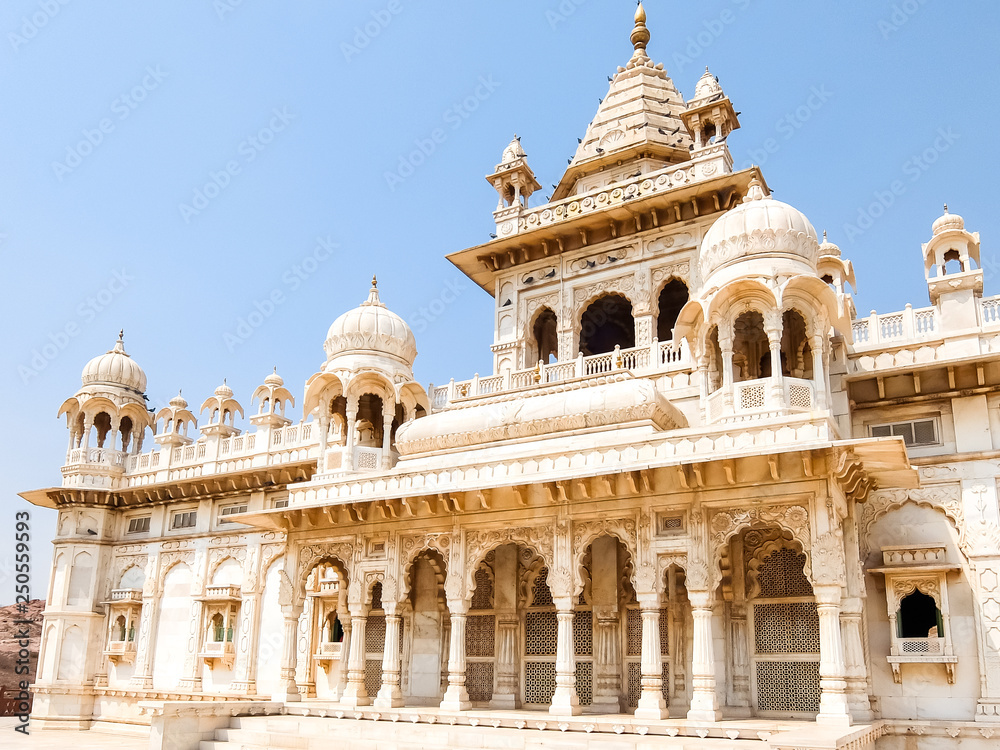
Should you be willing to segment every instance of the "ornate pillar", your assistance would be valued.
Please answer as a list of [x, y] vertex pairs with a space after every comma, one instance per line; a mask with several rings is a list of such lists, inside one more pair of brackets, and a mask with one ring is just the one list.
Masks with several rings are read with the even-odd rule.
[[466, 687], [466, 630], [468, 602], [464, 600], [448, 599], [448, 605], [450, 616], [450, 641], [448, 659], [448, 686], [440, 706], [442, 710], [453, 711], [463, 711], [472, 707]]
[[338, 679], [334, 695], [336, 700], [340, 700], [346, 693], [348, 682], [348, 662], [351, 648], [352, 636], [352, 620], [346, 602], [342, 601], [344, 595], [342, 591], [341, 599], [338, 603], [337, 616], [344, 633], [340, 651], [340, 656], [338, 664]]
[[[976, 722], [1000, 722], [1000, 635], [1000, 609], [997, 605], [1000, 600], [1000, 559], [991, 548], [988, 534], [991, 529], [983, 519], [977, 530], [979, 538], [970, 560], [973, 567], [972, 577], [975, 582], [973, 589], [976, 597], [978, 644], [981, 655], [982, 672], [981, 681], [982, 698], [978, 701]], [[986, 554], [975, 554], [981, 551]]]
[[722, 718], [716, 691], [716, 666], [714, 650], [713, 617], [714, 594], [710, 591], [688, 591], [688, 597], [692, 607], [693, 633], [692, 684], [693, 691], [690, 709], [687, 716], [688, 720], [693, 721], [715, 722]]
[[869, 721], [873, 718], [868, 691], [868, 677], [864, 646], [863, 623], [864, 603], [862, 598], [853, 597], [843, 600], [840, 617], [844, 648], [848, 701], [852, 718], [857, 721]]
[[659, 623], [660, 615], [660, 598], [657, 591], [638, 595], [641, 611], [642, 638], [641, 645], [641, 693], [635, 713], [636, 720], [660, 720], [670, 716], [663, 697], [662, 670], [662, 652]]
[[518, 678], [518, 631], [519, 619], [516, 612], [497, 613], [497, 641], [496, 682], [491, 707], [513, 709], [517, 708]]
[[401, 656], [400, 627], [401, 619], [396, 602], [383, 602], [386, 620], [385, 640], [383, 650], [382, 683], [380, 690], [374, 701], [374, 706], [378, 708], [395, 708], [403, 706], [404, 702], [400, 686], [401, 666]]
[[[573, 629], [575, 602], [573, 577], [567, 568], [559, 568], [550, 571], [548, 581], [557, 612], [556, 685], [550, 708], [550, 714], [563, 716], [581, 714], [581, 709], [576, 689], [575, 647]], [[569, 524], [559, 523], [557, 527], [557, 556], [567, 560], [571, 559], [569, 544], [571, 540]], [[561, 549], [564, 555], [558, 555]]]
[[382, 468], [388, 471], [391, 467], [391, 434], [392, 426], [395, 416], [394, 412], [390, 412], [387, 407], [383, 414], [383, 434], [382, 457]]
[[231, 690], [244, 695], [256, 695], [256, 673], [258, 650], [254, 644], [259, 643], [260, 611], [260, 606], [262, 594], [258, 592], [244, 592], [240, 610], [240, 627], [241, 635], [248, 634], [248, 638], [241, 637], [236, 662]]
[[[85, 450], [89, 448], [92, 428], [94, 423], [92, 415], [86, 414], [84, 419], [82, 443], [81, 444], [81, 448]], [[86, 462], [86, 457], [83, 458]]]
[[768, 316], [771, 320], [765, 319], [766, 333], [769, 345], [771, 364], [771, 375], [769, 388], [770, 394], [769, 403], [774, 408], [780, 408], [784, 406], [784, 392], [783, 375], [781, 359], [781, 349], [782, 331], [781, 320], [777, 313]]
[[155, 593], [144, 593], [140, 618], [139, 635], [135, 660], [135, 668], [130, 683], [130, 689], [148, 690], [153, 688], [152, 673], [152, 664], [156, 638], [156, 625], [158, 618], [158, 598]]
[[747, 618], [747, 606], [745, 601], [734, 601], [729, 604], [729, 611], [731, 646], [733, 705], [744, 707], [750, 707], [750, 667], [749, 636]]
[[369, 705], [370, 701], [364, 684], [365, 672], [365, 635], [368, 611], [366, 606], [362, 604], [350, 604], [352, 632], [349, 645], [350, 649], [347, 667], [347, 684], [341, 696], [340, 701], [342, 705], [353, 707]]
[[319, 419], [319, 452], [317, 473], [323, 474], [326, 470], [326, 456], [328, 448], [328, 437], [330, 419], [328, 414], [322, 414]]
[[204, 606], [202, 601], [196, 600], [192, 602], [191, 621], [189, 627], [190, 645], [188, 651], [184, 656], [184, 669], [182, 678], [179, 684], [181, 690], [199, 693], [202, 689], [202, 664], [198, 657], [198, 653], [203, 639], [202, 626]]
[[346, 414], [347, 422], [346, 426], [347, 434], [347, 441], [344, 456], [341, 463], [341, 468], [352, 472], [354, 468], [354, 452], [356, 437], [356, 424], [359, 407], [359, 400], [357, 396], [352, 396], [347, 399]]
[[825, 363], [825, 348], [826, 344], [825, 337], [817, 335], [811, 338], [810, 344], [813, 360], [813, 379], [816, 402], [813, 407], [818, 410], [824, 410], [828, 408], [828, 387]]
[[299, 688], [296, 682], [297, 654], [297, 634], [299, 617], [302, 611], [302, 606], [296, 607], [283, 607], [284, 625], [283, 647], [280, 674], [280, 685], [279, 692], [273, 699], [285, 702], [292, 702], [300, 700], [301, 696]]
[[850, 725], [851, 721], [847, 698], [846, 670], [840, 618], [841, 589], [840, 585], [817, 585], [814, 589], [819, 618], [820, 638], [820, 685], [821, 691], [820, 712], [816, 719], [818, 723]]
[[594, 668], [593, 700], [591, 710], [604, 713], [620, 713], [619, 696], [621, 689], [621, 672], [622, 664], [620, 640], [621, 636], [621, 627], [620, 612], [616, 606], [594, 607], [594, 639], [593, 646]]

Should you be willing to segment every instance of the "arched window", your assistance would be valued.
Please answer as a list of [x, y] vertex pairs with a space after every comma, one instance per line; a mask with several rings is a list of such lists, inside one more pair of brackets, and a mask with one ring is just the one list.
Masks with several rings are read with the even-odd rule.
[[671, 340], [673, 336], [673, 330], [680, 312], [689, 299], [689, 292], [687, 287], [681, 280], [671, 279], [661, 290], [658, 301], [657, 334], [657, 339], [662, 342]]
[[809, 342], [805, 321], [802, 315], [793, 309], [783, 313], [782, 325], [781, 360], [783, 376], [808, 379], [813, 378], [813, 362], [811, 346]]
[[532, 327], [532, 333], [535, 346], [534, 352], [536, 356], [535, 361], [541, 361], [547, 364], [558, 359], [557, 317], [553, 311], [546, 307], [539, 312]]
[[115, 636], [114, 640], [120, 642], [125, 641], [126, 637], [126, 619], [124, 615], [120, 615], [116, 618], [115, 625]]
[[750, 311], [738, 316], [734, 326], [733, 367], [734, 383], [771, 377], [771, 360], [768, 339], [764, 330], [763, 316], [758, 311]]
[[943, 274], [947, 275], [955, 273], [961, 273], [963, 270], [960, 255], [957, 250], [948, 250], [944, 256], [944, 263]]
[[214, 642], [219, 643], [224, 642], [226, 634], [225, 623], [223, 616], [217, 613], [211, 618], [212, 632], [212, 637]]
[[915, 591], [900, 601], [899, 612], [897, 617], [898, 637], [905, 638], [936, 638], [944, 636], [941, 613], [933, 598], [919, 591]]
[[622, 349], [632, 349], [635, 345], [635, 327], [631, 302], [621, 295], [612, 293], [593, 302], [583, 314], [581, 319], [580, 350], [584, 357], [612, 352], [617, 345]]

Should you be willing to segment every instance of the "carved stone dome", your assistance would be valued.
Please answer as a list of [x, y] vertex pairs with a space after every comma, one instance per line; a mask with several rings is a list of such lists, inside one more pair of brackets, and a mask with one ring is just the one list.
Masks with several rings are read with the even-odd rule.
[[146, 375], [140, 366], [126, 353], [123, 342], [123, 334], [120, 334], [117, 342], [112, 350], [91, 360], [84, 368], [81, 377], [83, 386], [108, 386], [125, 388], [141, 395], [145, 392], [147, 383]]
[[696, 85], [694, 100], [701, 100], [709, 98], [723, 91], [717, 79], [710, 71], [707, 66], [705, 72]]
[[777, 272], [799, 273], [810, 272], [815, 273], [820, 249], [817, 232], [804, 214], [791, 206], [765, 195], [761, 185], [756, 178], [752, 181], [744, 202], [719, 218], [706, 234], [700, 252], [700, 266], [707, 285], [712, 275], [738, 264], [750, 264], [751, 267], [734, 269], [733, 275], [773, 275]]
[[411, 329], [401, 317], [387, 309], [379, 298], [377, 283], [374, 278], [368, 299], [358, 307], [340, 316], [330, 327], [325, 344], [328, 362], [339, 355], [352, 354], [375, 354], [386, 355], [411, 367], [417, 353], [415, 339]]
[[965, 225], [964, 218], [959, 215], [950, 213], [946, 204], [944, 210], [944, 214], [933, 223], [933, 235], [936, 236], [945, 232], [954, 230], [961, 231], [965, 231]]
[[521, 158], [525, 158], [526, 154], [521, 144], [519, 137], [515, 136], [508, 146], [504, 150], [501, 161], [501, 164], [508, 164], [516, 161]]

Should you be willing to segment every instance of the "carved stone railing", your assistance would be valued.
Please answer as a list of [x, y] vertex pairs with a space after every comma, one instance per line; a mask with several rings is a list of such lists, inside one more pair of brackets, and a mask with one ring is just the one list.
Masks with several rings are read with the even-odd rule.
[[731, 406], [726, 388], [721, 388], [707, 397], [706, 404], [706, 417], [708, 422], [712, 423], [727, 419], [768, 416], [773, 414], [802, 413], [812, 411], [817, 404], [814, 381], [795, 378], [783, 377], [780, 394], [775, 394], [773, 388], [774, 381], [769, 378], [738, 382], [731, 386]]
[[901, 345], [908, 342], [929, 339], [939, 335], [939, 328], [936, 308], [932, 307], [917, 309], [908, 304], [903, 311], [878, 315], [874, 310], [868, 317], [854, 320], [852, 326], [855, 350], [859, 350]]
[[142, 604], [142, 591], [138, 589], [122, 589], [111, 591], [111, 603], [129, 603]]
[[70, 451], [66, 466], [77, 465], [93, 465], [124, 469], [126, 461], [126, 453], [117, 450], [102, 448], [75, 448]]
[[641, 376], [669, 372], [678, 372], [692, 369], [692, 361], [686, 340], [675, 346], [673, 342], [661, 342], [654, 340], [651, 345], [626, 349], [617, 348], [612, 352], [589, 356], [579, 355], [576, 359], [551, 363], [539, 362], [535, 367], [518, 371], [510, 371], [487, 377], [476, 376], [467, 381], [453, 381], [445, 386], [429, 386], [429, 397], [433, 411], [444, 409], [452, 402], [548, 385], [559, 382], [589, 378], [600, 378], [614, 372], [628, 371]]

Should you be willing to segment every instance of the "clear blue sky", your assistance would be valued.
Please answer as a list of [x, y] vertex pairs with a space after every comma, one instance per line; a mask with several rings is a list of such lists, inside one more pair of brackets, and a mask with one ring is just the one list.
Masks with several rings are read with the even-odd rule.
[[[607, 77], [628, 60], [633, 1], [515, 0], [470, 3], [219, 0], [88, 3], [83, 0], [5, 0], [0, 10], [0, 247], [5, 273], [3, 371], [8, 388], [2, 437], [3, 473], [0, 507], [0, 604], [12, 598], [12, 520], [21, 490], [57, 485], [68, 436], [55, 411], [79, 386], [79, 373], [88, 359], [109, 349], [124, 326], [128, 351], [146, 369], [152, 404], [164, 403], [180, 388], [195, 407], [226, 377], [243, 403], [275, 364], [295, 394], [324, 360], [322, 344], [331, 321], [364, 299], [372, 273], [378, 273], [385, 303], [410, 321], [418, 335], [417, 378], [440, 383], [490, 370], [491, 301], [444, 260], [445, 254], [488, 240], [497, 196], [484, 179], [516, 131], [543, 185], [557, 182], [607, 87]], [[687, 98], [708, 64], [742, 114], [743, 129], [729, 140], [738, 166], [760, 163], [777, 197], [801, 208], [856, 263], [859, 312], [927, 305], [919, 248], [945, 201], [983, 236], [984, 264], [995, 269], [1000, 231], [992, 173], [998, 163], [1000, 3], [917, 0], [819, 3], [796, 0], [649, 0], [650, 55], [663, 63]], [[35, 595], [44, 595], [54, 523], [50, 512], [35, 511]], [[403, 181], [387, 178], [438, 127], [446, 137]], [[240, 323], [277, 290], [281, 303], [244, 341]], [[859, 215], [897, 183], [891, 206], [859, 234]], [[322, 236], [340, 245], [322, 264], [309, 260]], [[987, 271], [986, 294], [1000, 293], [1000, 281]]]

